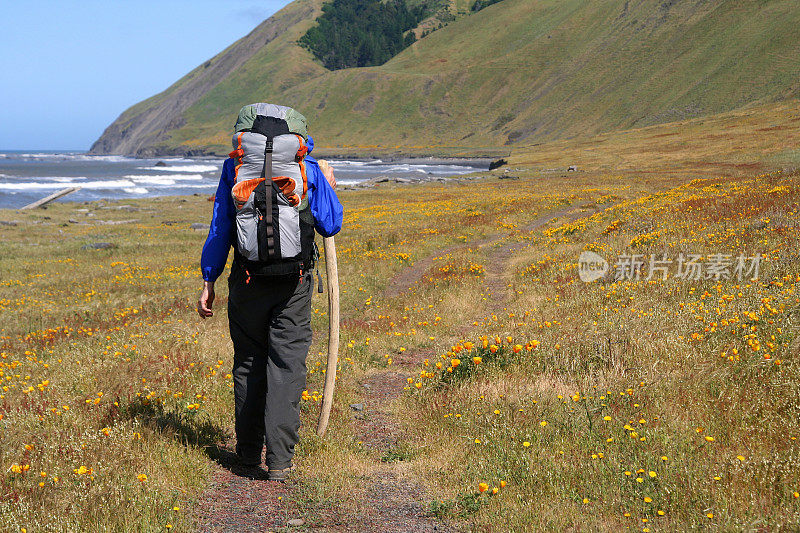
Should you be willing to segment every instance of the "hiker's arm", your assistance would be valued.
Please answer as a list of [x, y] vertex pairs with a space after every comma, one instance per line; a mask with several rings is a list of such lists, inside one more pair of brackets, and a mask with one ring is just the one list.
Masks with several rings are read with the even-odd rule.
[[201, 318], [208, 318], [213, 316], [212, 308], [215, 297], [215, 292], [214, 288], [215, 282], [204, 281], [203, 289], [198, 303], [197, 310]]
[[213, 316], [211, 309], [215, 295], [214, 290], [214, 283], [224, 269], [232, 242], [234, 217], [235, 209], [231, 195], [233, 184], [233, 160], [227, 159], [224, 164], [213, 207], [213, 213], [208, 236], [201, 255], [201, 269], [204, 281], [204, 288], [198, 304], [198, 314], [204, 318]]
[[343, 217], [343, 208], [336, 194], [314, 158], [306, 157], [308, 184], [310, 193], [309, 198], [309, 204], [315, 219], [315, 228], [322, 236], [327, 237], [333, 236], [341, 230]]
[[332, 166], [325, 160], [318, 160], [318, 165], [323, 174], [330, 185], [335, 191], [337, 184]]

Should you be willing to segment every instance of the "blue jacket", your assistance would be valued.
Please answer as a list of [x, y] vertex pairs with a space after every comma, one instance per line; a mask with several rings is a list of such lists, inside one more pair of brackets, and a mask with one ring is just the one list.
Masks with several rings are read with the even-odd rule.
[[[214, 282], [223, 272], [231, 246], [235, 238], [235, 208], [231, 193], [234, 183], [234, 161], [228, 158], [224, 163], [214, 203], [212, 219], [208, 236], [202, 251], [201, 264], [203, 279]], [[334, 191], [320, 169], [315, 159], [307, 155], [305, 159], [308, 184], [308, 201], [315, 220], [315, 230], [325, 237], [333, 236], [341, 230], [343, 216], [343, 208]], [[308, 141], [309, 153], [313, 148], [313, 139], [309, 136]]]

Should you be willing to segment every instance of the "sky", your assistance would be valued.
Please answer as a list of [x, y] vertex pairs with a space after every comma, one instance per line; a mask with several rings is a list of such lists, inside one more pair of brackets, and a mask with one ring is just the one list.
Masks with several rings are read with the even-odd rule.
[[290, 0], [24, 0], [0, 0], [0, 150], [88, 150], [108, 125], [130, 106], [169, 87], [175, 81], [249, 32], [261, 22], [287, 4]]

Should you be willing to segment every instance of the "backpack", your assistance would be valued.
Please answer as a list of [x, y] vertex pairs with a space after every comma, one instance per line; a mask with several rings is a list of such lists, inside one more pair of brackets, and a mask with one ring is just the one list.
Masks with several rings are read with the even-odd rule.
[[238, 116], [232, 141], [234, 150], [228, 155], [234, 159], [235, 169], [234, 186], [231, 192], [235, 206], [236, 232], [234, 251], [235, 258], [250, 276], [278, 276], [301, 275], [303, 271], [313, 269], [314, 255], [314, 219], [307, 200], [308, 185], [304, 160], [307, 150], [307, 122], [304, 116], [292, 108], [264, 103], [258, 103], [243, 107]]

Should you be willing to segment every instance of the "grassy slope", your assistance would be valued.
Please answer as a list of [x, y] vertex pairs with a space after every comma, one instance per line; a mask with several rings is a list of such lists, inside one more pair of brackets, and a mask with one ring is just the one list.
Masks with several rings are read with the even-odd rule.
[[[192, 146], [209, 146], [215, 144], [224, 144], [226, 153], [232, 126], [231, 119], [243, 105], [258, 101], [280, 101], [269, 96], [273, 94], [282, 94], [305, 80], [317, 78], [327, 72], [325, 68], [310, 60], [309, 53], [294, 44], [313, 23], [313, 18], [293, 26], [289, 30], [265, 46], [231, 76], [209, 92], [185, 113], [188, 125], [174, 132], [173, 141]], [[289, 5], [284, 11], [292, 8], [298, 3], [314, 5], [316, 18], [322, 0], [299, 0]]]
[[[426, 37], [383, 66], [327, 72], [294, 43], [313, 21], [298, 23], [211, 90], [185, 113], [186, 125], [173, 132], [165, 147], [192, 146], [224, 152], [231, 120], [241, 105], [258, 100], [280, 101], [306, 112], [323, 147], [336, 152], [393, 151], [443, 153], [494, 151], [510, 142], [550, 140], [685, 119], [796, 95], [800, 64], [792, 59], [800, 50], [791, 30], [800, 22], [800, 10], [789, 0], [730, 2], [684, 1], [671, 6], [652, 0], [603, 2], [507, 0], [464, 18]], [[319, 0], [299, 0], [319, 7]]]
[[[132, 154], [152, 153], [152, 147], [157, 146], [164, 150], [169, 150], [164, 141], [165, 135], [186, 122], [185, 118], [192, 113], [187, 108], [197, 103], [200, 96], [208, 93], [233, 70], [246, 72], [248, 67], [241, 63], [256, 56], [268, 55], [274, 58], [282, 58], [286, 61], [275, 61], [273, 71], [261, 64], [259, 71], [273, 74], [270, 79], [279, 80], [273, 86], [269, 82], [258, 87], [271, 92], [302, 79], [325, 71], [322, 66], [304, 63], [304, 71], [300, 74], [294, 74], [293, 60], [299, 48], [284, 53], [287, 36], [295, 34], [298, 30], [298, 21], [307, 21], [306, 28], [318, 13], [321, 0], [296, 0], [255, 28], [252, 32], [193, 70], [163, 92], [135, 105], [123, 113], [104, 133], [91, 150], [97, 153], [104, 152]], [[204, 132], [195, 119], [190, 128], [195, 145]], [[212, 110], [219, 104], [211, 103]], [[164, 116], [170, 117], [165, 124]], [[208, 114], [207, 108], [200, 112]]]

